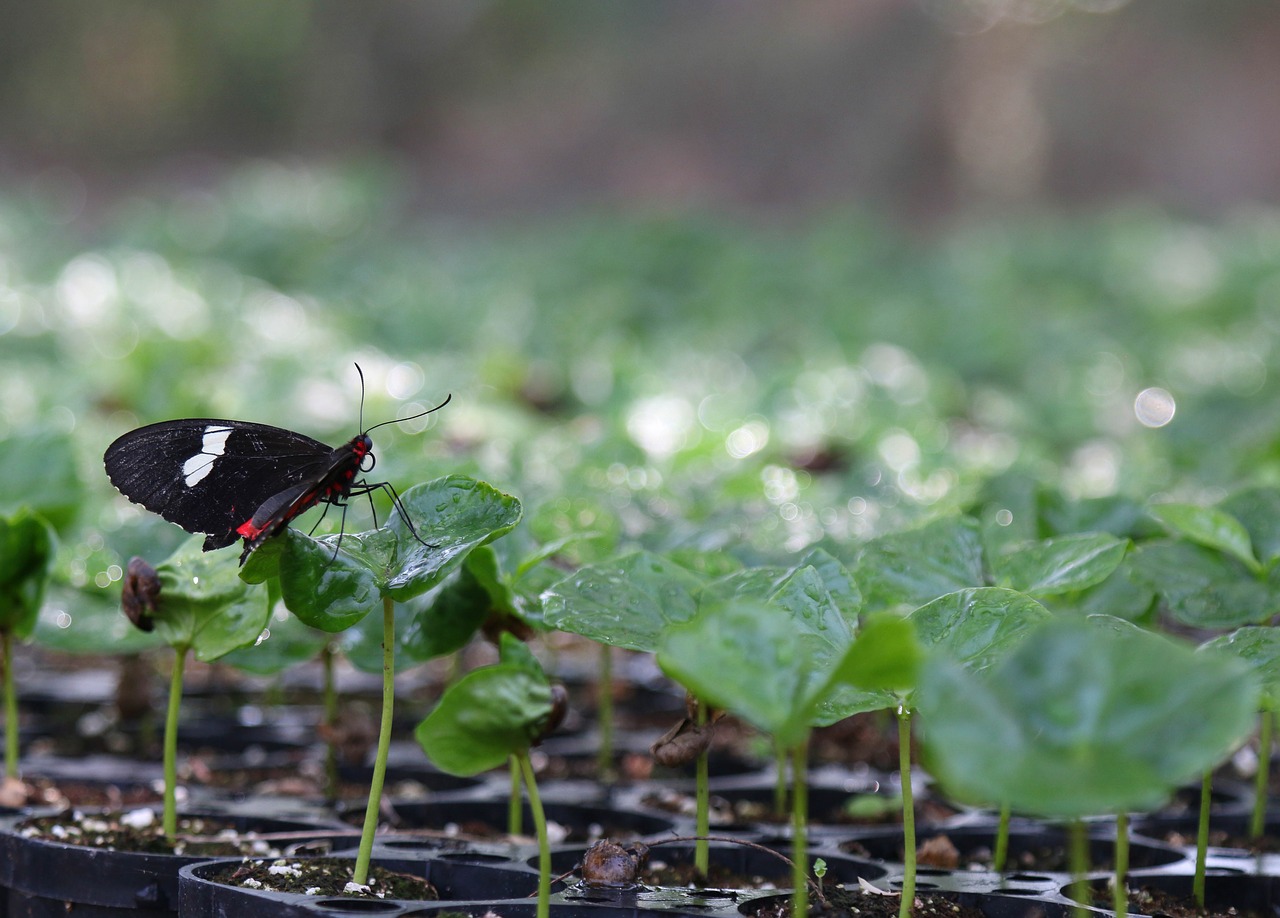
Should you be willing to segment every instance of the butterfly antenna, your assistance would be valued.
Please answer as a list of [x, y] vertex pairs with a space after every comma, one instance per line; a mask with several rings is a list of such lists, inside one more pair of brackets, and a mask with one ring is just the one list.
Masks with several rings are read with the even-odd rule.
[[359, 419], [359, 429], [363, 432], [363, 408], [365, 397], [365, 380], [361, 369], [358, 363], [353, 364], [360, 379], [360, 388]]
[[450, 393], [442, 402], [431, 408], [413, 415], [402, 418], [396, 418], [373, 425], [367, 429], [362, 430], [365, 434], [382, 426], [395, 423], [399, 423], [416, 419], [432, 413], [446, 406], [451, 400], [452, 397]]

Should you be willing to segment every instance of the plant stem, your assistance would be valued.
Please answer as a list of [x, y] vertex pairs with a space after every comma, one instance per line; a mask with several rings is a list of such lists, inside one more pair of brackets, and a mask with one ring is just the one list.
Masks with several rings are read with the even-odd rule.
[[[321, 658], [323, 678], [323, 722], [331, 731], [336, 725], [338, 703], [335, 680], [334, 665], [335, 651], [332, 642], [326, 642], [321, 651]], [[336, 742], [327, 743], [325, 770], [327, 799], [334, 800], [338, 799], [339, 779]]]
[[1127, 813], [1121, 812], [1116, 815], [1116, 828], [1114, 858], [1113, 893], [1113, 910], [1118, 918], [1125, 918], [1128, 905], [1127, 877], [1129, 866], [1129, 822]]
[[776, 772], [773, 800], [774, 814], [780, 816], [787, 812], [787, 764], [788, 760], [787, 750], [775, 744], [774, 749]]
[[993, 858], [993, 870], [998, 873], [1004, 872], [1008, 855], [1009, 838], [1011, 814], [1011, 806], [1006, 803], [1001, 806], [1000, 810], [998, 827]]
[[791, 768], [793, 779], [792, 808], [792, 853], [793, 881], [792, 918], [805, 918], [808, 912], [807, 791], [807, 746], [808, 736], [790, 750]]
[[164, 779], [162, 829], [164, 836], [174, 836], [177, 830], [176, 805], [176, 768], [177, 736], [186, 656], [189, 648], [183, 644], [175, 648], [175, 656], [172, 669], [163, 743], [163, 775]]
[[1255, 800], [1251, 816], [1249, 832], [1251, 838], [1258, 839], [1264, 834], [1267, 802], [1274, 717], [1271, 711], [1264, 709], [1260, 714], [1258, 760], [1255, 782]]
[[1205, 770], [1202, 780], [1195, 863], [1195, 870], [1193, 882], [1193, 895], [1198, 906], [1203, 909], [1205, 905], [1205, 881], [1211, 800], [1212, 770]]
[[509, 759], [510, 783], [507, 832], [511, 836], [517, 836], [523, 833], [522, 818], [521, 773], [520, 763], [513, 757]]
[[1068, 831], [1068, 842], [1069, 870], [1072, 878], [1069, 895], [1074, 901], [1071, 913], [1078, 918], [1087, 918], [1089, 912], [1087, 905], [1090, 893], [1088, 884], [1085, 877], [1089, 869], [1089, 863], [1087, 837], [1084, 823], [1079, 818], [1071, 821]]
[[19, 733], [17, 695], [13, 671], [12, 632], [4, 629], [0, 634], [0, 652], [3, 656], [4, 682], [5, 734], [5, 777], [13, 779], [17, 779], [19, 770]]
[[352, 880], [359, 885], [366, 885], [368, 877], [374, 837], [377, 826], [390, 742], [394, 704], [394, 647], [395, 631], [394, 600], [388, 596], [383, 596], [383, 681], [382, 704], [378, 743], [370, 785], [369, 795], [358, 854]]
[[539, 880], [537, 910], [537, 918], [548, 918], [551, 874], [551, 856], [545, 814], [537, 788], [535, 775], [527, 751], [522, 751], [514, 754], [523, 773], [525, 786], [527, 791], [539, 849]]
[[608, 781], [612, 779], [613, 771], [613, 734], [614, 730], [613, 701], [612, 649], [610, 645], [600, 644], [600, 655], [597, 704], [597, 720], [599, 732], [599, 744], [597, 752], [597, 770], [602, 780]]
[[916, 841], [911, 773], [911, 711], [906, 705], [899, 705], [897, 710], [899, 749], [899, 763], [902, 794], [904, 851], [903, 858], [903, 880], [898, 918], [908, 918], [915, 896], [916, 866]]
[[[704, 748], [698, 755], [695, 762], [696, 831], [699, 840], [695, 842], [695, 868], [700, 876], [705, 879], [709, 870], [709, 843], [704, 839], [709, 833], [709, 809], [710, 805], [709, 782], [709, 757], [708, 750]], [[697, 700], [695, 718], [697, 726], [705, 725], [707, 717], [707, 707], [702, 701]]]

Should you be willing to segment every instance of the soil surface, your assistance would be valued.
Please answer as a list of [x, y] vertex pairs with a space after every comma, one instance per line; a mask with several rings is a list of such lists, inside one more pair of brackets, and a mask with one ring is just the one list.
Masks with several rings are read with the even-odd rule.
[[[811, 896], [809, 915], [813, 918], [897, 918], [900, 901], [898, 894], [885, 895], [837, 886], [826, 890], [826, 904], [815, 902]], [[910, 911], [912, 918], [985, 918], [981, 911], [940, 895], [917, 896]], [[791, 918], [791, 904], [788, 897], [767, 900], [761, 908], [750, 913], [754, 918]]]
[[162, 795], [156, 789], [144, 784], [122, 785], [106, 782], [79, 781], [38, 777], [25, 782], [7, 777], [0, 786], [0, 805], [16, 808], [27, 806], [87, 807], [100, 808], [120, 808], [160, 802]]
[[244, 888], [325, 897], [375, 898], [414, 900], [435, 900], [439, 898], [437, 891], [424, 878], [372, 867], [366, 885], [358, 886], [351, 881], [354, 863], [351, 859], [309, 858], [293, 859], [285, 858], [272, 861], [247, 861], [208, 876], [212, 881]]
[[206, 817], [179, 817], [176, 835], [167, 836], [162, 833], [160, 816], [149, 808], [121, 813], [67, 813], [24, 820], [16, 829], [21, 836], [82, 846], [143, 853], [217, 857], [248, 856], [274, 856], [281, 853], [273, 844], [251, 832], [238, 832], [235, 821]]
[[[1256, 909], [1242, 909], [1233, 906], [1225, 909], [1199, 908], [1193, 897], [1176, 895], [1166, 891], [1147, 887], [1130, 890], [1128, 900], [1130, 913], [1161, 916], [1161, 918], [1268, 918], [1272, 913]], [[1094, 889], [1092, 905], [1109, 909], [1112, 904], [1110, 892], [1103, 889]]]

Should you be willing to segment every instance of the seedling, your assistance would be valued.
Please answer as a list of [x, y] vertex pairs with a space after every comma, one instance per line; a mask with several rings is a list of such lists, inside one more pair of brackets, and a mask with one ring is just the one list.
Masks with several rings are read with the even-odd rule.
[[[778, 747], [786, 750], [792, 773], [793, 915], [807, 914], [807, 749], [810, 729], [860, 711], [883, 708], [892, 701], [891, 690], [913, 681], [916, 656], [910, 623], [892, 616], [866, 624], [857, 641], [846, 608], [855, 598], [849, 578], [825, 553], [815, 552], [803, 560], [816, 560], [820, 566], [805, 564], [782, 574], [764, 569], [746, 570], [720, 586], [708, 591], [696, 616], [689, 623], [671, 627], [663, 637], [657, 658], [663, 670], [700, 697], [729, 710], [772, 735]], [[765, 581], [774, 587], [759, 599], [745, 598], [742, 588]]]
[[380, 603], [382, 611], [382, 706], [377, 749], [353, 881], [363, 885], [367, 880], [390, 744], [393, 709], [396, 634], [395, 604], [423, 594], [444, 580], [473, 550], [513, 529], [521, 517], [519, 501], [473, 479], [454, 475], [416, 486], [402, 493], [402, 504], [420, 538], [415, 537], [398, 515], [380, 530], [314, 539], [290, 529], [263, 545], [249, 557], [241, 576], [254, 582], [277, 576], [285, 605], [304, 623], [334, 634], [355, 625]]
[[267, 590], [241, 581], [235, 561], [228, 553], [204, 553], [199, 537], [185, 541], [174, 554], [153, 569], [139, 558], [131, 561], [122, 600], [126, 614], [140, 630], [152, 631], [174, 651], [163, 743], [164, 783], [162, 829], [167, 837], [176, 833], [176, 749], [184, 667], [189, 652], [202, 661], [211, 661], [257, 640], [269, 615]]
[[555, 727], [554, 691], [539, 663], [525, 645], [508, 633], [501, 637], [500, 663], [472, 671], [449, 688], [429, 716], [420, 723], [414, 733], [429, 758], [444, 771], [463, 776], [479, 774], [513, 759], [518, 765], [528, 796], [539, 849], [539, 885], [537, 915], [544, 918], [549, 914], [551, 855], [546, 820], [528, 750]]
[[35, 627], [49, 574], [54, 550], [54, 535], [48, 524], [29, 511], [21, 510], [9, 517], [0, 517], [0, 653], [2, 657], [5, 722], [5, 777], [17, 779], [19, 762], [19, 734], [17, 692], [13, 669], [13, 641], [27, 638]]
[[1234, 654], [1252, 666], [1261, 685], [1259, 720], [1259, 739], [1258, 764], [1255, 780], [1255, 799], [1250, 821], [1250, 837], [1257, 839], [1264, 833], [1270, 771], [1270, 754], [1275, 716], [1280, 709], [1280, 630], [1267, 626], [1246, 626], [1208, 642], [1201, 647]]
[[[1087, 815], [1149, 810], [1161, 804], [1178, 785], [1201, 774], [1248, 734], [1259, 698], [1256, 682], [1246, 665], [1225, 655], [1194, 652], [1190, 647], [1105, 616], [1087, 619], [1056, 619], [1039, 626], [1010, 654], [979, 674], [938, 653], [924, 670], [917, 698], [927, 726], [925, 749], [932, 773], [955, 798], [984, 804], [999, 801], [1031, 815], [1079, 820]], [[1083, 829], [1077, 829], [1072, 868], [1079, 900], [1083, 902]], [[1124, 865], [1117, 863], [1114, 909], [1122, 915], [1126, 907]]]

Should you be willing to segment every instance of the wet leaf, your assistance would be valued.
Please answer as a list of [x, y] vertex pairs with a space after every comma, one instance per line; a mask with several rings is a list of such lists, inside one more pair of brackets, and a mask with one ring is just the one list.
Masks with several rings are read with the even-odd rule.
[[[479, 481], [461, 476], [450, 476], [410, 488], [400, 498], [424, 544], [417, 542], [398, 513], [382, 529], [313, 539], [290, 528], [268, 543], [282, 543], [276, 565], [284, 602], [307, 625], [332, 633], [349, 628], [378, 606], [384, 594], [401, 602], [429, 591], [458, 567], [472, 550], [510, 531], [520, 521], [520, 502]], [[251, 569], [247, 577], [261, 577], [270, 565], [270, 559]]]
[[1226, 553], [1237, 559], [1255, 574], [1261, 570], [1261, 566], [1255, 557], [1249, 532], [1241, 522], [1223, 510], [1184, 503], [1163, 503], [1149, 507], [1149, 513], [1174, 534], [1206, 547]]
[[1232, 654], [1242, 659], [1252, 667], [1261, 683], [1262, 693], [1262, 706], [1273, 712], [1280, 711], [1280, 629], [1269, 626], [1246, 626], [1207, 642], [1202, 648]]
[[1006, 546], [991, 559], [996, 584], [1025, 593], [1042, 596], [1058, 595], [1082, 590], [1099, 584], [1112, 574], [1121, 563], [1129, 545], [1127, 540], [1100, 533], [1081, 533], [1032, 542], [1017, 543]]
[[522, 663], [504, 663], [473, 670], [446, 691], [433, 711], [416, 727], [415, 736], [430, 760], [443, 771], [458, 775], [473, 775], [500, 766], [515, 752], [527, 750], [540, 733], [552, 710], [552, 691], [544, 675]]
[[160, 582], [160, 591], [153, 617], [155, 635], [174, 648], [189, 648], [199, 660], [208, 661], [216, 659], [235, 649], [254, 644], [265, 625], [269, 611], [267, 590], [262, 586], [245, 583], [239, 576], [239, 562], [234, 552], [203, 552], [203, 536], [194, 536], [183, 543], [175, 553], [154, 567]]
[[1266, 621], [1280, 606], [1280, 584], [1275, 573], [1266, 582], [1256, 579], [1245, 566], [1232, 556], [1184, 541], [1158, 541], [1141, 545], [1134, 553], [1133, 580], [1152, 589], [1174, 617], [1185, 624], [1204, 628], [1221, 629]]
[[690, 620], [696, 609], [695, 595], [702, 587], [702, 581], [683, 567], [656, 554], [642, 551], [620, 557], [611, 561], [585, 567], [556, 584], [542, 595], [542, 619], [548, 627], [580, 635], [609, 645], [650, 652], [656, 649], [661, 635], [668, 626]]
[[983, 673], [974, 673], [942, 655], [925, 667], [917, 697], [928, 767], [950, 794], [968, 802], [1009, 804], [1017, 812], [1063, 818], [1155, 808], [1178, 786], [1216, 764], [1252, 731], [1258, 696], [1257, 683], [1245, 663], [1222, 655], [1197, 653], [1188, 645], [1126, 625], [1119, 629], [1077, 619], [1054, 619], [1040, 626], [1010, 654]]
[[221, 662], [251, 673], [266, 675], [276, 674], [292, 667], [316, 659], [325, 645], [332, 639], [330, 635], [307, 625], [280, 605], [268, 617], [264, 632], [254, 644], [234, 651], [221, 658]]
[[934, 648], [969, 669], [981, 669], [990, 665], [1013, 648], [1036, 625], [1052, 617], [1046, 608], [1026, 595], [1012, 590], [993, 587], [960, 590], [928, 603], [911, 613], [910, 619], [922, 645]]
[[424, 592], [437, 584], [474, 549], [507, 533], [519, 523], [522, 513], [520, 502], [485, 483], [460, 475], [452, 475], [412, 487], [401, 495], [403, 505], [425, 545], [415, 539], [399, 514], [393, 516], [387, 527], [398, 535], [400, 551], [394, 566], [388, 566], [384, 589], [394, 600], [403, 601]]
[[870, 610], [891, 609], [912, 609], [955, 590], [986, 585], [981, 537], [978, 523], [969, 517], [946, 517], [912, 530], [880, 537], [869, 542], [861, 551], [853, 574], [861, 590], [864, 607]]

